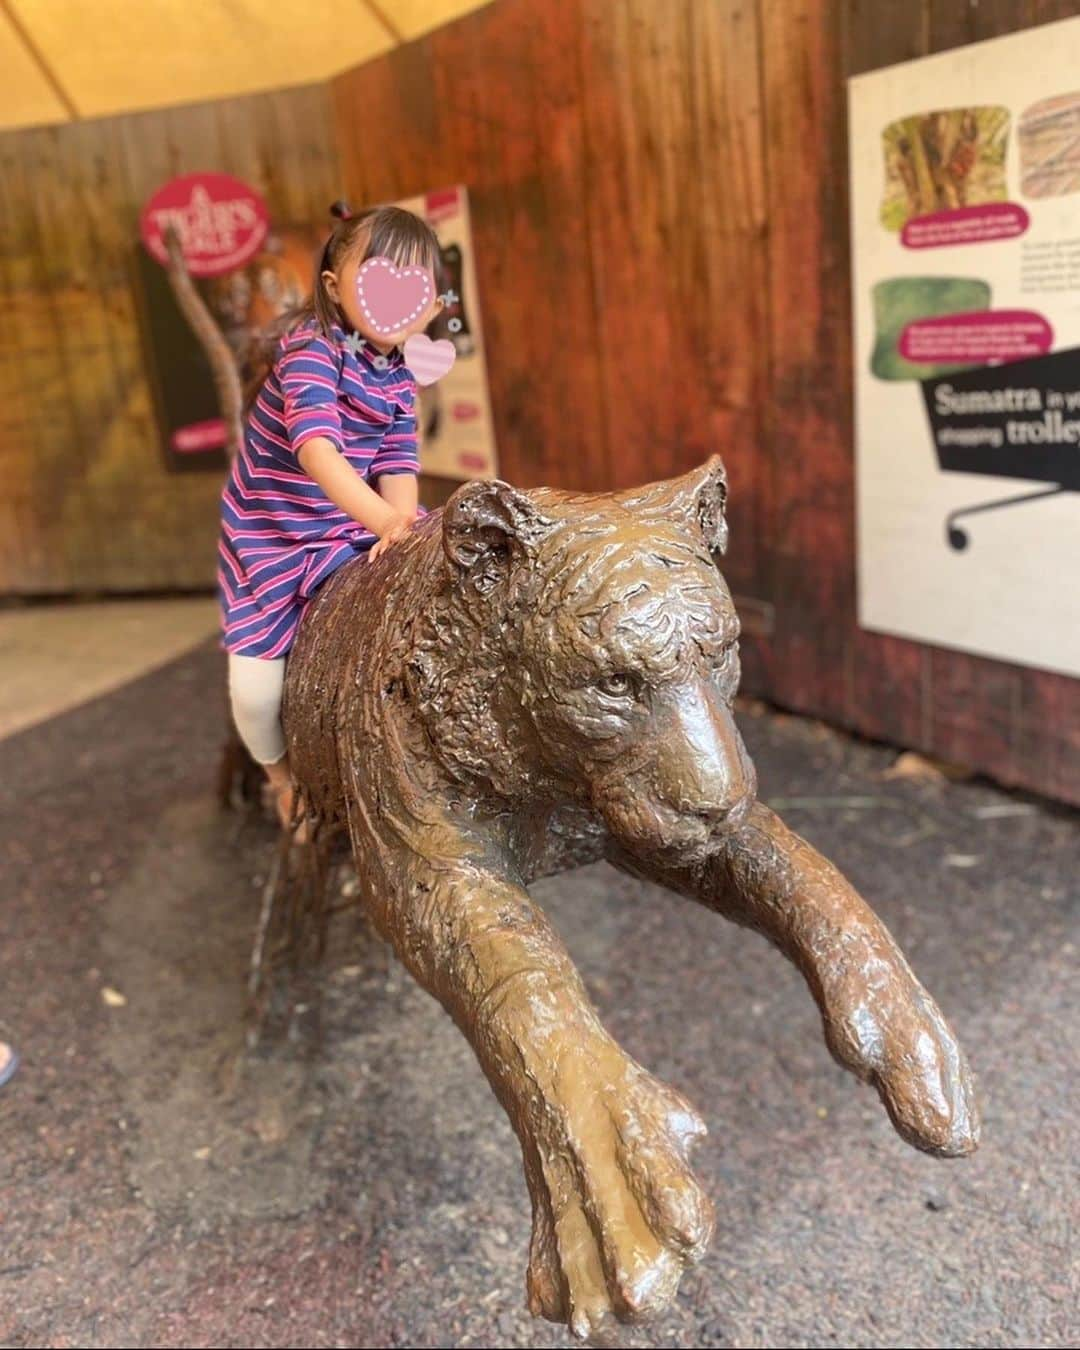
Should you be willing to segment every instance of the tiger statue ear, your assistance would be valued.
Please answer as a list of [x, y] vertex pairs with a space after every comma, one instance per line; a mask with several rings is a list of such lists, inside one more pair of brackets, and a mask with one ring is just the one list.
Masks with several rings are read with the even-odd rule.
[[700, 529], [707, 548], [714, 558], [724, 554], [728, 544], [728, 528], [725, 513], [728, 492], [726, 472], [721, 457], [715, 453], [703, 464], [682, 475], [619, 494], [622, 502], [628, 509], [654, 511], [686, 521]]
[[444, 554], [455, 573], [469, 581], [482, 593], [491, 590], [517, 559], [527, 557], [554, 525], [539, 510], [527, 494], [500, 480], [478, 480], [461, 486], [450, 498], [443, 510], [442, 537]]

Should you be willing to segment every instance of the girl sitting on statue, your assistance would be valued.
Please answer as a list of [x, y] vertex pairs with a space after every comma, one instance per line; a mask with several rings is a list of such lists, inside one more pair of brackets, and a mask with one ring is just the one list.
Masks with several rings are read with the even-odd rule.
[[371, 257], [387, 258], [396, 268], [421, 267], [435, 276], [440, 253], [434, 232], [419, 217], [395, 207], [381, 207], [354, 215], [340, 202], [331, 210], [338, 219], [322, 254], [311, 300], [288, 320], [270, 366], [248, 401], [243, 443], [223, 490], [218, 582], [233, 715], [239, 735], [267, 776], [283, 826], [293, 819], [291, 778], [281, 720], [284, 669], [304, 608], [316, 590], [337, 568], [362, 552], [375, 557], [407, 534], [418, 513], [416, 414], [416, 382], [400, 350], [407, 338], [423, 331], [444, 304], [436, 297], [404, 328], [387, 335], [366, 314], [356, 280], [360, 267]]

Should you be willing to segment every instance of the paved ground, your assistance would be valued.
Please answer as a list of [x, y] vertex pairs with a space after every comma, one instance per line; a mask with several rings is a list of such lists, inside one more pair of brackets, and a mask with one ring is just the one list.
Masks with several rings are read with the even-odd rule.
[[191, 649], [216, 631], [218, 625], [217, 602], [208, 596], [40, 605], [0, 609], [0, 737], [10, 735], [113, 689]]
[[[221, 658], [208, 646], [120, 690], [0, 744], [0, 1037], [18, 1044], [25, 1063], [0, 1098], [0, 1344], [7, 1346], [561, 1346], [568, 1338], [522, 1310], [528, 1207], [514, 1140], [460, 1034], [373, 941], [341, 922], [317, 1007], [259, 1054], [241, 1055], [242, 978], [272, 832], [217, 813], [209, 792], [223, 719]], [[749, 715], [743, 722], [766, 798], [841, 865], [874, 901], [962, 1036], [982, 1084], [985, 1145], [972, 1161], [941, 1163], [912, 1152], [895, 1137], [872, 1093], [849, 1080], [826, 1056], [812, 1003], [795, 974], [762, 940], [601, 866], [536, 887], [578, 959], [607, 1023], [641, 1061], [686, 1092], [712, 1126], [696, 1158], [720, 1214], [715, 1242], [667, 1317], [626, 1343], [662, 1346], [1067, 1346], [1076, 1338], [1080, 836], [1076, 818], [975, 785], [881, 779], [893, 756], [794, 719]]]

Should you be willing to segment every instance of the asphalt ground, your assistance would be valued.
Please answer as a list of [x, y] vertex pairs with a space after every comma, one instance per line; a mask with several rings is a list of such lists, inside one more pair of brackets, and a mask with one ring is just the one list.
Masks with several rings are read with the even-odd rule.
[[[336, 920], [329, 953], [292, 1020], [274, 1022], [255, 1051], [244, 1049], [244, 975], [275, 833], [269, 822], [220, 811], [212, 788], [224, 722], [222, 658], [209, 644], [132, 684], [0, 742], [0, 1038], [17, 1047], [23, 1063], [0, 1093], [0, 1343], [7, 1347], [564, 1346], [568, 1332], [532, 1319], [523, 1306], [529, 1211], [516, 1142], [461, 1034], [351, 913]], [[984, 1143], [973, 1159], [943, 1162], [917, 1154], [895, 1136], [876, 1098], [828, 1058], [814, 1005], [796, 973], [762, 940], [670, 895], [597, 865], [534, 887], [567, 942], [609, 1027], [639, 1061], [687, 1094], [711, 1127], [695, 1161], [718, 1210], [716, 1238], [667, 1315], [621, 1339], [637, 1346], [1065, 1346], [1077, 1342], [1080, 1130], [1080, 830], [1076, 814], [979, 783], [884, 777], [897, 752], [851, 740], [812, 722], [751, 709], [740, 718], [766, 800], [841, 867], [877, 909], [962, 1038], [980, 1085]]]

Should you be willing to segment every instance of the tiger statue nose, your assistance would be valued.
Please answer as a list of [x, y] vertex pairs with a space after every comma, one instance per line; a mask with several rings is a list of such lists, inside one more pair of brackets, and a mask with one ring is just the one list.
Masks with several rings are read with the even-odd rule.
[[675, 699], [666, 711], [657, 760], [658, 784], [666, 799], [687, 815], [701, 820], [712, 830], [735, 828], [744, 822], [752, 806], [756, 789], [755, 774], [728, 705], [710, 693], [700, 697]]

